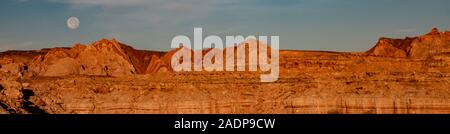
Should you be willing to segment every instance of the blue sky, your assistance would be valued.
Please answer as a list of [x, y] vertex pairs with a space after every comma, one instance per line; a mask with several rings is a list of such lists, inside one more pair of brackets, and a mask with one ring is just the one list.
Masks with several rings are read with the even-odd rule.
[[[0, 51], [15, 49], [36, 49], [60, 46], [71, 46], [75, 43], [89, 43], [104, 38], [116, 38], [120, 41], [139, 49], [164, 50], [170, 49], [170, 43], [173, 37], [180, 35], [192, 36], [194, 27], [202, 27], [205, 35], [218, 35], [223, 37], [227, 35], [275, 35], [280, 36], [280, 48], [285, 49], [347, 51], [365, 51], [374, 45], [379, 37], [403, 38], [407, 36], [414, 36], [426, 33], [433, 27], [437, 27], [441, 30], [450, 30], [450, 0], [444, 0], [169, 0], [16, 0], [1, 0], [0, 5]], [[78, 17], [80, 21], [80, 28], [71, 31], [66, 25], [67, 19], [73, 16]]]

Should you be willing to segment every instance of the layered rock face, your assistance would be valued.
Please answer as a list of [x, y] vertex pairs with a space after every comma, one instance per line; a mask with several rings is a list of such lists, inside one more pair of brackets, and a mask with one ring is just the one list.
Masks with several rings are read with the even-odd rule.
[[407, 113], [450, 113], [450, 73], [449, 32], [439, 32], [435, 29], [424, 36], [402, 39], [381, 38], [373, 48], [366, 52], [358, 53], [280, 50], [280, 77], [275, 83], [260, 83], [260, 72], [203, 72], [172, 72], [170, 65], [171, 57], [183, 47], [167, 52], [154, 52], [137, 50], [113, 40], [101, 40], [87, 46], [77, 45], [71, 48], [61, 48], [29, 52], [1, 53], [2, 68], [8, 64], [16, 64], [18, 69], [14, 73], [9, 67], [1, 72], [0, 89], [0, 113], [190, 113], [295, 113], [348, 114], [360, 113], [364, 114]]

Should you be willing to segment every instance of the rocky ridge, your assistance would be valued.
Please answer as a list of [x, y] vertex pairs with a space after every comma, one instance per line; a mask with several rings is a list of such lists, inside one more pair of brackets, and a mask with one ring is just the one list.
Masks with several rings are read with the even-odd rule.
[[371, 49], [366, 52], [370, 55], [392, 57], [407, 58], [422, 59], [442, 53], [450, 53], [450, 47], [448, 44], [450, 41], [450, 31], [440, 32], [437, 28], [433, 28], [428, 34], [422, 36], [402, 39], [380, 38], [377, 44]]

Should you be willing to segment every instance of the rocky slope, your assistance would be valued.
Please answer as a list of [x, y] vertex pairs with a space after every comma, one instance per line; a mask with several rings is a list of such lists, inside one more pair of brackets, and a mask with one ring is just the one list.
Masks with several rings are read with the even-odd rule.
[[423, 36], [401, 39], [381, 38], [373, 48], [364, 53], [350, 53], [311, 51], [280, 51], [280, 78], [274, 83], [260, 83], [259, 73], [249, 72], [172, 72], [170, 66], [170, 59], [178, 49], [167, 52], [156, 52], [136, 50], [117, 41], [104, 39], [89, 45], [76, 45], [71, 48], [59, 48], [25, 52], [7, 52], [0, 54], [1, 71], [0, 76], [0, 113], [322, 113], [340, 113], [344, 114], [361, 113], [450, 113], [450, 33], [434, 30]]

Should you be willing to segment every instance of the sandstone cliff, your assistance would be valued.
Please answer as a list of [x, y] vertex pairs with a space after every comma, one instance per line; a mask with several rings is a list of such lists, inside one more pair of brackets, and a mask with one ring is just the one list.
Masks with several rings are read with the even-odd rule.
[[87, 46], [77, 45], [71, 48], [59, 48], [39, 51], [4, 53], [0, 54], [0, 77], [0, 113], [191, 113], [331, 113], [335, 114], [370, 113], [382, 114], [387, 113], [450, 113], [450, 73], [449, 32], [439, 32], [435, 29], [426, 35], [403, 39], [394, 39], [382, 38], [370, 51], [358, 53], [280, 50], [280, 78], [274, 83], [260, 83], [258, 72], [172, 72], [170, 66], [171, 57], [183, 47], [167, 52], [140, 51], [113, 40], [101, 40]]

